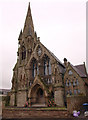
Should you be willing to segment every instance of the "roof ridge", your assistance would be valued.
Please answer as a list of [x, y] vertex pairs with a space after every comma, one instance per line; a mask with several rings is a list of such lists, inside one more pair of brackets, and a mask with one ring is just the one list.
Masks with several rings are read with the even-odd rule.
[[74, 67], [79, 66], [84, 66], [84, 64], [80, 64], [78, 65], [74, 65]]

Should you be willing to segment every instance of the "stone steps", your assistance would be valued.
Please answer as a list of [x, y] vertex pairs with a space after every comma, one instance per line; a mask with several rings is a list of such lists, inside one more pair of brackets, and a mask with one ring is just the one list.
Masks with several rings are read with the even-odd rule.
[[31, 107], [36, 108], [47, 107], [47, 105], [45, 104], [34, 104], [32, 105], [31, 106]]

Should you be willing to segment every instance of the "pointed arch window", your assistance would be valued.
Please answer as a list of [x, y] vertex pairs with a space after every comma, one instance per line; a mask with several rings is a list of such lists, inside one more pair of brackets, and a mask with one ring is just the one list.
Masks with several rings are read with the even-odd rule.
[[73, 87], [77, 86], [76, 85], [75, 81], [73, 79]]
[[49, 75], [51, 75], [51, 65], [50, 60], [48, 61], [49, 69], [48, 67], [49, 71]]
[[69, 89], [67, 92], [66, 90], [66, 95], [70, 94], [69, 93]]
[[72, 75], [73, 73], [70, 69], [68, 73], [70, 75]]
[[69, 79], [69, 86], [71, 86], [71, 81]]
[[79, 83], [78, 79], [76, 79], [76, 80], [76, 84], [78, 87]]
[[37, 63], [37, 75], [39, 75], [39, 68]]
[[80, 90], [78, 88], [78, 94], [80, 94]]
[[22, 48], [22, 59], [23, 61], [26, 57], [26, 50], [24, 46]]
[[46, 54], [44, 57], [44, 75], [51, 75], [51, 71], [52, 73], [51, 68], [51, 63], [49, 58]]
[[47, 66], [47, 62], [48, 61], [44, 60], [44, 75], [48, 75]]
[[77, 94], [77, 90], [75, 88], [74, 93], [75, 96]]
[[35, 63], [33, 63], [32, 75], [34, 78], [36, 74], [36, 72]]
[[36, 77], [34, 76], [39, 75], [39, 69], [38, 64], [35, 58], [34, 60], [33, 58], [32, 63], [32, 77]]
[[33, 85], [32, 84], [31, 80], [29, 83], [29, 86]]
[[68, 86], [68, 81], [66, 79], [66, 85], [68, 88], [69, 84]]
[[72, 95], [72, 91], [70, 90], [69, 89], [69, 94]]

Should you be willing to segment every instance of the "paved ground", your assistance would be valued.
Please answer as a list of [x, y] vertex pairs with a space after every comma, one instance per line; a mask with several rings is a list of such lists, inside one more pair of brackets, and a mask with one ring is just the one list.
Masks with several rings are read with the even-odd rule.
[[23, 118], [19, 119], [1, 119], [4, 120], [88, 120], [88, 116], [87, 118], [25, 118], [21, 119]]

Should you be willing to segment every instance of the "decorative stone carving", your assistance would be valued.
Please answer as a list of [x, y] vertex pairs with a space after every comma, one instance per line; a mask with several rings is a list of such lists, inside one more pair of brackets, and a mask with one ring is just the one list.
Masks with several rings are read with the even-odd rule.
[[37, 51], [37, 55], [40, 57], [42, 53], [42, 48], [39, 46], [38, 45]]

